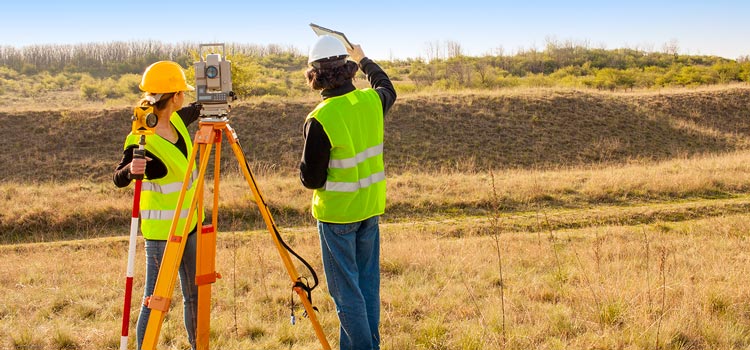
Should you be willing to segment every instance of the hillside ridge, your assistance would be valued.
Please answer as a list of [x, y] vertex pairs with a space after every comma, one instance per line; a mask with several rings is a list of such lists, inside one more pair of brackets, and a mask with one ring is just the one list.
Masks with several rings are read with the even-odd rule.
[[[744, 85], [712, 89], [678, 90], [661, 93], [607, 93], [592, 91], [544, 89], [467, 93], [415, 94], [400, 97], [386, 118], [385, 162], [390, 171], [473, 170], [492, 168], [566, 167], [597, 163], [615, 163], [641, 159], [656, 160], [707, 153], [720, 153], [746, 149], [750, 143], [750, 87]], [[0, 111], [0, 121], [5, 127], [0, 158], [6, 166], [0, 180], [17, 182], [62, 181], [69, 179], [88, 179], [95, 182], [108, 181], [121, 156], [123, 141], [130, 128], [131, 108], [112, 108], [103, 110]], [[239, 103], [231, 112], [231, 124], [238, 133], [248, 160], [254, 167], [286, 173], [296, 172], [303, 141], [302, 124], [306, 115], [316, 104], [316, 100], [264, 100]], [[236, 162], [223, 161], [227, 168], [236, 168]], [[225, 157], [231, 157], [229, 147], [224, 147]]]

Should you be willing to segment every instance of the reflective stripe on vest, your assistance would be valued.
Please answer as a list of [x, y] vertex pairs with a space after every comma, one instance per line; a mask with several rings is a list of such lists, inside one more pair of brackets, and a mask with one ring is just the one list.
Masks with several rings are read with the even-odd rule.
[[[163, 194], [168, 194], [181, 191], [183, 183], [182, 181], [161, 185], [151, 182], [146, 181], [142, 183], [142, 191], [148, 191], [157, 192]], [[197, 180], [198, 174], [197, 169], [192, 172], [190, 181], [189, 181], [187, 189], [191, 189], [195, 180]]]
[[[173, 210], [140, 210], [140, 218], [144, 220], [169, 220], [171, 221], [174, 215], [175, 211]], [[180, 219], [186, 219], [189, 213], [189, 209], [184, 209], [180, 211]]]
[[349, 192], [355, 192], [362, 188], [366, 188], [370, 186], [375, 183], [385, 180], [385, 172], [379, 172], [368, 177], [361, 179], [357, 182], [339, 182], [327, 181], [325, 187], [326, 191]]
[[333, 159], [329, 161], [329, 168], [349, 168], [354, 167], [361, 163], [367, 159], [372, 157], [377, 156], [383, 153], [383, 143], [379, 144], [379, 145], [369, 148], [362, 152], [358, 153], [355, 157], [344, 159], [333, 160]]

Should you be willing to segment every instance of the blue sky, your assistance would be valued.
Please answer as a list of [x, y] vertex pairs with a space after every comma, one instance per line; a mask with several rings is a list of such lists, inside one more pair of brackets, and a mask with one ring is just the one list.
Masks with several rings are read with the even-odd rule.
[[478, 1], [474, 0], [414, 2], [385, 0], [371, 1], [220, 1], [216, 0], [196, 1], [50, 1], [18, 0], [3, 3], [0, 24], [0, 44], [19, 47], [37, 44], [49, 44], [153, 40], [165, 42], [229, 42], [293, 46], [305, 54], [316, 38], [307, 25], [311, 22], [342, 31], [352, 42], [361, 44], [366, 54], [375, 59], [427, 57], [429, 43], [458, 42], [465, 54], [474, 55], [496, 52], [499, 47], [507, 54], [530, 48], [543, 49], [547, 40], [585, 42], [592, 47], [616, 48], [629, 46], [660, 52], [667, 42], [676, 42], [681, 53], [715, 55], [733, 59], [750, 53], [750, 0], [681, 1], [515, 1]]

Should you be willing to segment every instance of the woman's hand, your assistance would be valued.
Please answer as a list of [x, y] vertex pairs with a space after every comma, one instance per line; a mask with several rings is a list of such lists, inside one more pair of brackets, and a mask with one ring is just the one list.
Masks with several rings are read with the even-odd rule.
[[130, 173], [134, 175], [141, 175], [145, 173], [145, 169], [148, 161], [152, 159], [147, 157], [145, 158], [133, 158], [133, 159], [130, 164]]

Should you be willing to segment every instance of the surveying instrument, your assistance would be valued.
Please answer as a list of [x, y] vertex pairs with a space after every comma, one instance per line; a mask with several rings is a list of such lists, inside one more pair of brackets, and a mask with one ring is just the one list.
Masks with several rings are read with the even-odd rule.
[[[128, 342], [129, 320], [131, 304], [133, 280], [135, 263], [136, 241], [139, 224], [140, 195], [142, 186], [143, 174], [132, 174], [131, 177], [136, 180], [135, 184], [131, 220], [131, 225], [129, 235], [129, 243], [125, 290], [122, 321], [120, 348], [122, 350], [126, 350]], [[155, 128], [158, 122], [158, 118], [153, 112], [153, 107], [135, 107], [132, 119], [132, 125], [131, 134], [140, 136], [138, 145], [138, 148], [133, 150], [133, 159], [145, 159], [145, 154], [146, 136], [151, 135], [155, 133]]]
[[[200, 350], [209, 350], [210, 305], [212, 284], [221, 276], [215, 271], [216, 240], [220, 175], [220, 160], [222, 137], [226, 136], [241, 170], [253, 194], [261, 214], [292, 282], [292, 288], [299, 296], [319, 341], [325, 350], [331, 350], [311, 302], [311, 292], [318, 284], [318, 278], [311, 266], [288, 246], [281, 237], [269, 209], [258, 187], [246, 160], [235, 131], [229, 124], [230, 104], [235, 98], [232, 88], [230, 62], [224, 58], [224, 44], [200, 44], [199, 49], [200, 61], [194, 63], [196, 80], [197, 102], [202, 104], [198, 130], [195, 136], [193, 149], [188, 160], [188, 166], [174, 213], [180, 213], [199, 151], [200, 163], [197, 178], [194, 183], [196, 188], [181, 235], [176, 235], [179, 216], [175, 215], [172, 221], [167, 242], [153, 294], [146, 300], [146, 306], [151, 309], [142, 345], [143, 350], [155, 350], [164, 318], [169, 309], [180, 263], [191, 228], [189, 224], [196, 212], [202, 215], [204, 182], [211, 151], [215, 145], [214, 180], [214, 191], [211, 224], [204, 225], [197, 231], [196, 266], [195, 282], [198, 287], [198, 304], [196, 330], [196, 347]], [[303, 263], [313, 275], [314, 284], [311, 288], [298, 273], [290, 257], [290, 253]], [[221, 47], [221, 54], [212, 53], [203, 58], [203, 50], [207, 47]]]

